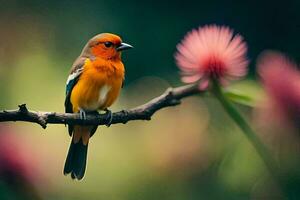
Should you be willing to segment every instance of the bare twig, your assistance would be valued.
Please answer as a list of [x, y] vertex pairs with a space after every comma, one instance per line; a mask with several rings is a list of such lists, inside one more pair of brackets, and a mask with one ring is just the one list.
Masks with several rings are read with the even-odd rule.
[[[106, 114], [87, 114], [85, 121], [80, 118], [79, 114], [67, 113], [43, 112], [29, 111], [24, 103], [23, 105], [19, 105], [19, 109], [6, 111], [7, 110], [0, 111], [0, 122], [15, 121], [21, 121], [37, 123], [45, 129], [47, 124], [61, 124], [94, 125], [103, 125], [108, 123], [109, 119]], [[194, 95], [200, 93], [197, 85], [188, 85], [179, 87], [167, 89], [163, 94], [155, 98], [144, 104], [139, 106], [132, 109], [119, 111], [112, 114], [113, 118], [112, 119], [111, 124], [124, 123], [124, 124], [132, 120], [150, 120], [152, 115], [157, 111], [165, 107], [174, 106], [180, 104], [180, 100], [183, 98]]]

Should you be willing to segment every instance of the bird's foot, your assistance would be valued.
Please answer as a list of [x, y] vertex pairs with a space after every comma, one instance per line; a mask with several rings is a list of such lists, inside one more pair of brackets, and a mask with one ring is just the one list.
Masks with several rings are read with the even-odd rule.
[[108, 127], [111, 125], [113, 118], [112, 112], [108, 109], [105, 109], [107, 117], [106, 119], [108, 122], [106, 124], [107, 128]]
[[79, 112], [80, 116], [80, 119], [85, 120], [86, 120], [86, 112], [84, 110], [80, 108]]

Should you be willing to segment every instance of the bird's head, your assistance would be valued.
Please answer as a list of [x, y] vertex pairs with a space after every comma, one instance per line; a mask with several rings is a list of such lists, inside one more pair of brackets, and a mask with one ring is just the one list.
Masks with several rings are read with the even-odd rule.
[[88, 54], [93, 56], [93, 57], [105, 59], [120, 59], [121, 53], [121, 51], [132, 48], [134, 48], [130, 45], [122, 42], [121, 38], [118, 36], [114, 34], [108, 33], [103, 33], [95, 36], [91, 39], [88, 42], [83, 51], [83, 54], [89, 53]]

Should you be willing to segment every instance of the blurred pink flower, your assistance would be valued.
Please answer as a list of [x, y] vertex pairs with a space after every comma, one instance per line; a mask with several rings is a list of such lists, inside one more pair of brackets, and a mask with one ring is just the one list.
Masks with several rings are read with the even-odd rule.
[[[23, 141], [15, 134], [13, 130], [8, 127], [1, 125], [0, 128], [0, 182], [1, 182], [9, 187], [11, 191], [13, 191], [12, 195], [16, 194], [18, 197], [22, 197], [22, 199], [41, 199], [37, 189], [35, 185], [40, 185], [40, 171], [37, 167], [37, 162], [32, 155], [34, 155], [33, 150], [29, 146], [25, 145]], [[11, 197], [9, 198], [16, 199]]]
[[262, 79], [263, 85], [266, 91], [271, 109], [272, 113], [269, 117], [275, 118], [281, 123], [283, 122], [292, 125], [297, 128], [300, 128], [299, 124], [300, 118], [300, 72], [297, 68], [297, 65], [285, 56], [277, 52], [268, 51], [261, 55], [258, 61], [258, 67], [259, 73]]
[[188, 33], [177, 47], [178, 52], [175, 55], [176, 62], [182, 73], [182, 81], [186, 83], [193, 83], [199, 81], [199, 89], [206, 89], [208, 86], [211, 79], [216, 79], [218, 82], [223, 83], [227, 80], [237, 79], [244, 76], [247, 72], [248, 59], [246, 58], [247, 46], [241, 35], [233, 35], [233, 31], [229, 28], [224, 26], [208, 25], [206, 26], [195, 29]]
[[294, 172], [299, 171], [299, 165], [300, 161], [299, 157], [300, 149], [300, 122], [300, 72], [297, 68], [297, 65], [284, 55], [278, 52], [270, 51], [266, 51], [258, 58], [257, 67], [266, 96], [255, 108], [254, 119], [257, 125], [261, 138], [276, 157], [277, 160], [280, 164], [281, 173], [290, 176]]

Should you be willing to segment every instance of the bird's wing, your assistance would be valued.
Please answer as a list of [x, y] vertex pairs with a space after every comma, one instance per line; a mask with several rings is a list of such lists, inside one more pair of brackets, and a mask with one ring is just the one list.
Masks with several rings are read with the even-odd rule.
[[[68, 77], [66, 84], [66, 88], [65, 107], [65, 112], [68, 113], [73, 113], [73, 107], [70, 99], [72, 91], [72, 90], [76, 84], [79, 78], [82, 73], [84, 65], [86, 58], [80, 57], [74, 62], [74, 63], [71, 69], [70, 75]], [[71, 136], [74, 127], [71, 125], [68, 126], [69, 135]]]

